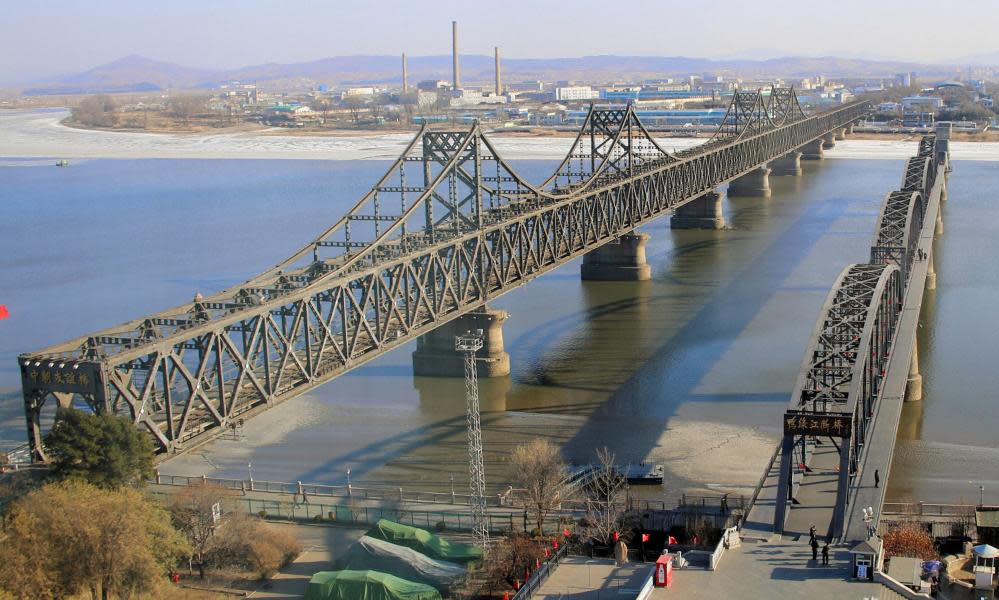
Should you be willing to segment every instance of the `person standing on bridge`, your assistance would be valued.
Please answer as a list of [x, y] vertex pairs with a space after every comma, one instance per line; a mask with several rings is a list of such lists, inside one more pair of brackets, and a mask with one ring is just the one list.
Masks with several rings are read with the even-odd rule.
[[875, 487], [878, 488], [879, 487], [880, 479], [879, 471], [877, 468], [874, 473], [874, 474]]
[[812, 537], [810, 541], [810, 545], [812, 550], [812, 561], [817, 561], [818, 557], [818, 551], [819, 545], [816, 538]]
[[829, 557], [830, 547], [827, 541], [822, 548], [822, 565], [829, 565]]

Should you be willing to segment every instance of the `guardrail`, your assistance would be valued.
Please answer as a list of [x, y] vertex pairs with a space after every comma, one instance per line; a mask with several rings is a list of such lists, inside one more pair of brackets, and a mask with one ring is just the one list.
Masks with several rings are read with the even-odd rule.
[[568, 552], [568, 544], [563, 544], [548, 561], [532, 574], [516, 594], [514, 595], [513, 600], [527, 600], [533, 596], [559, 565]]
[[743, 513], [737, 528], [742, 529], [751, 510], [758, 498], [773, 467], [773, 465], [780, 453], [781, 445], [779, 442], [775, 446], [775, 448], [765, 469], [756, 486], [746, 509]]
[[973, 516], [977, 505], [969, 504], [949, 504], [917, 502], [913, 503], [891, 503], [885, 502], [882, 507], [881, 515], [886, 516], [890, 515], [895, 516], [951, 516], [956, 517]]

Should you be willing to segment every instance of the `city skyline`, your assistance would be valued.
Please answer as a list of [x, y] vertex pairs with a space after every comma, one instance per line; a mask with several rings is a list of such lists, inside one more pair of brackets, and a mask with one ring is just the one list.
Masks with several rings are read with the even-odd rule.
[[816, 17], [788, 0], [769, 2], [765, 11], [720, 0], [710, 0], [696, 5], [638, 0], [614, 20], [625, 24], [606, 30], [607, 12], [603, 5], [587, 0], [571, 5], [571, 19], [564, 4], [551, 4], [547, 11], [533, 3], [514, 0], [492, 15], [449, 0], [437, 3], [431, 11], [393, 0], [376, 4], [348, 1], [333, 7], [315, 7], [306, 2], [278, 3], [268, 0], [242, 2], [236, 11], [227, 1], [204, 7], [190, 0], [180, 0], [165, 7], [136, 6], [117, 0], [96, 7], [87, 2], [59, 0], [43, 5], [14, 5], [7, 7], [8, 17], [0, 25], [0, 51], [19, 58], [0, 67], [0, 83], [22, 83], [81, 71], [134, 54], [180, 65], [210, 69], [226, 69], [265, 63], [292, 63], [336, 56], [408, 54], [412, 56], [446, 55], [450, 49], [450, 20], [458, 20], [462, 29], [461, 54], [491, 55], [494, 46], [500, 46], [507, 58], [548, 58], [605, 55], [670, 56], [756, 59], [789, 56], [830, 56], [938, 64], [972, 63], [976, 54], [989, 63], [996, 51], [987, 32], [999, 23], [999, 5], [973, 0], [950, 16], [933, 17], [936, 6], [925, 0], [883, 2], [875, 6], [853, 0], [838, 3], [836, 13]]

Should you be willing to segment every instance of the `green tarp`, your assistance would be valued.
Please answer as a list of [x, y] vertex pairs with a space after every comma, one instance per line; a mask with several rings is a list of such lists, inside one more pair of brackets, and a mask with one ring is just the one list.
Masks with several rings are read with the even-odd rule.
[[367, 536], [363, 536], [342, 556], [333, 565], [333, 570], [372, 570], [390, 574], [413, 582], [424, 583], [444, 592], [467, 575], [466, 567], [461, 564], [432, 558], [410, 548]]
[[442, 600], [440, 593], [431, 586], [402, 579], [389, 574], [373, 571], [340, 570], [342, 571], [324, 571], [314, 574], [311, 579], [304, 600]]
[[482, 560], [482, 551], [472, 544], [450, 542], [425, 530], [381, 519], [367, 532], [367, 536], [410, 548], [432, 558], [460, 563], [467, 563]]

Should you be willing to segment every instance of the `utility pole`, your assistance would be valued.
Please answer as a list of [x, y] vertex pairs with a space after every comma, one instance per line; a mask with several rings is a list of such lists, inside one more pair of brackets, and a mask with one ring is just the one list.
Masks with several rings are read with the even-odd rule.
[[480, 416], [477, 377], [476, 352], [483, 347], [483, 333], [481, 329], [470, 332], [455, 337], [455, 349], [464, 353], [464, 367], [466, 390], [466, 416], [467, 420], [472, 516], [473, 521], [472, 530], [477, 544], [485, 551], [488, 543], [488, 529], [486, 521], [485, 488]]

